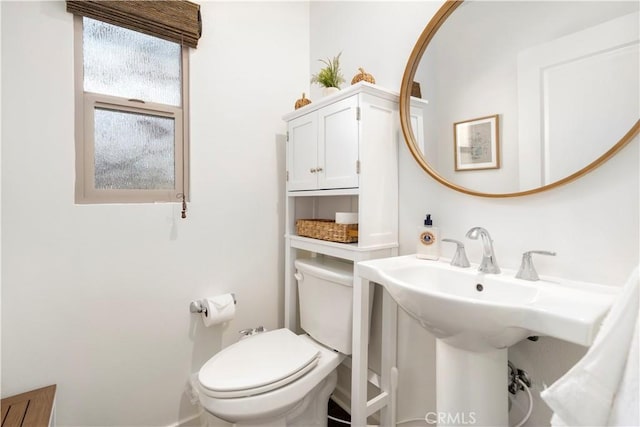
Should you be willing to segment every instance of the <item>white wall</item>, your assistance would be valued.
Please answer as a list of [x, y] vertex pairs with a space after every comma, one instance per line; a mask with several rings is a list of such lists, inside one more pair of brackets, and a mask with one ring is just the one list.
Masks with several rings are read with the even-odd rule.
[[[500, 266], [517, 269], [522, 251], [533, 249], [547, 249], [559, 252], [556, 258], [541, 257], [535, 261], [539, 271], [547, 274], [604, 283], [615, 286], [621, 285], [639, 260], [639, 154], [637, 137], [633, 142], [602, 167], [574, 183], [541, 194], [511, 199], [488, 199], [469, 196], [450, 190], [436, 182], [418, 167], [404, 146], [400, 147], [400, 253], [406, 254], [415, 252], [416, 226], [420, 224], [426, 212], [431, 212], [444, 237], [464, 239], [464, 233], [472, 226], [484, 226], [491, 232]], [[358, 2], [348, 3], [318, 2], [311, 5], [311, 71], [315, 71], [314, 59], [329, 56], [342, 50], [346, 77], [350, 80], [352, 68], [363, 65], [375, 76], [379, 83], [391, 89], [398, 90], [409, 53], [419, 35], [441, 2]], [[398, 419], [419, 418], [435, 408], [434, 339], [407, 315], [401, 315], [398, 341], [400, 374]], [[548, 425], [551, 414], [538, 395], [544, 384], [552, 383], [584, 354], [585, 348], [549, 338], [542, 338], [537, 343], [525, 341], [510, 349], [509, 357], [518, 367], [528, 371], [534, 382], [534, 410], [527, 426]], [[521, 393], [511, 414], [514, 423], [520, 420], [526, 409], [526, 400]], [[470, 241], [466, 245], [470, 260], [476, 262], [481, 258], [480, 244]]]
[[[167, 426], [196, 413], [183, 392], [190, 373], [198, 370], [203, 362], [221, 348], [235, 341], [239, 329], [260, 325], [273, 328], [282, 323], [283, 145], [275, 140], [286, 131], [281, 115], [291, 110], [301, 92], [309, 89], [308, 3], [202, 3], [203, 37], [197, 50], [191, 52], [191, 200], [187, 220], [180, 219], [180, 206], [163, 204], [74, 206], [73, 24], [63, 2], [2, 2], [2, 397], [57, 382], [57, 425], [116, 425]], [[238, 315], [226, 328], [206, 328], [188, 311], [189, 301], [230, 291], [237, 293]]]

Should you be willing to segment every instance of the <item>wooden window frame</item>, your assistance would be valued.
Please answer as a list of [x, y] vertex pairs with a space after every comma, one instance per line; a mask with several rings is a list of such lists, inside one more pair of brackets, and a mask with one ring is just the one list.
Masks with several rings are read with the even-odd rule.
[[[189, 47], [181, 46], [182, 106], [175, 106], [134, 100], [84, 91], [83, 24], [83, 17], [74, 15], [74, 44], [75, 104], [75, 128], [76, 168], [75, 203], [82, 204], [130, 203], [181, 202], [183, 193], [189, 200], [189, 97]], [[145, 114], [158, 117], [166, 117], [175, 119], [174, 152], [174, 189], [95, 189], [94, 130], [94, 108], [108, 109], [112, 111]]]

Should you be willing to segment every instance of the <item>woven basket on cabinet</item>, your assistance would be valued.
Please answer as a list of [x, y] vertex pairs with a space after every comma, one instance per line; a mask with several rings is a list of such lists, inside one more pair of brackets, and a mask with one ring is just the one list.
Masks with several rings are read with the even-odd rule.
[[334, 220], [316, 219], [300, 219], [296, 221], [296, 232], [300, 236], [335, 242], [346, 243], [354, 243], [358, 241], [358, 224], [336, 224]]

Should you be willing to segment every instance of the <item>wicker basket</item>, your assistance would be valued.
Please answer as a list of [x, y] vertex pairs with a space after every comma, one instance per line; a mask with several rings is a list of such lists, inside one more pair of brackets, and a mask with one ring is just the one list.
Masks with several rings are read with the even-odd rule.
[[314, 219], [299, 219], [296, 222], [297, 235], [301, 236], [334, 242], [347, 243], [354, 243], [358, 241], [358, 224], [336, 224], [334, 220]]

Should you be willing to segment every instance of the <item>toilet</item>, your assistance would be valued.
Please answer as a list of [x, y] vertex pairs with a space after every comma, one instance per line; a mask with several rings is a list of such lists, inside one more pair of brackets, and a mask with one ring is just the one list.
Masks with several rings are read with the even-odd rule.
[[203, 365], [198, 374], [199, 400], [204, 409], [216, 417], [238, 426], [326, 426], [328, 400], [337, 382], [337, 367], [351, 351], [352, 339], [352, 302], [353, 268], [351, 264], [327, 257], [318, 256], [313, 258], [295, 260], [299, 296], [300, 325], [307, 334], [297, 335], [286, 328], [265, 332], [245, 338], [219, 352]]

